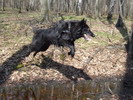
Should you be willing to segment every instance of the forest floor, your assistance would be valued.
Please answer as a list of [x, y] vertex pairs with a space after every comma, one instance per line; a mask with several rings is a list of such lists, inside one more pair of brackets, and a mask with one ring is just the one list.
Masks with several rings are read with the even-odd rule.
[[[116, 77], [123, 77], [126, 72], [126, 67], [127, 55], [124, 44], [126, 43], [121, 34], [116, 28], [114, 24], [110, 24], [104, 19], [98, 20], [100, 19], [91, 19], [84, 17], [88, 20], [88, 24], [93, 32], [96, 34], [96, 37], [91, 39], [91, 41], [85, 41], [84, 39], [80, 39], [75, 42], [76, 46], [76, 53], [74, 59], [67, 55], [68, 51], [68, 48], [64, 48], [64, 53], [60, 48], [52, 46], [45, 52], [41, 52], [37, 54], [37, 55], [34, 59], [31, 53], [27, 58], [25, 55], [26, 50], [22, 51], [24, 47], [22, 46], [30, 44], [33, 36], [32, 29], [31, 25], [35, 25], [34, 19], [38, 17], [38, 13], [32, 12], [33, 13], [17, 14], [0, 12], [0, 66], [0, 70], [3, 74], [0, 75], [0, 77], [5, 77], [6, 81], [5, 82], [6, 85], [10, 85], [14, 84], [40, 82], [48, 83], [57, 82], [66, 82], [75, 81], [86, 80], [90, 78], [93, 79], [110, 79]], [[71, 16], [65, 16], [65, 20], [81, 19], [85, 16]], [[129, 29], [132, 21], [128, 20], [126, 22]], [[41, 26], [48, 27], [43, 25]]]

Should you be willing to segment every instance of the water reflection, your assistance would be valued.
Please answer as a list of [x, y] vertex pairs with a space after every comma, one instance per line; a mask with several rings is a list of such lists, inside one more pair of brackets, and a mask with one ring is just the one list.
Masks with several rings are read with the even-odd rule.
[[9, 87], [1, 87], [0, 90], [0, 100], [99, 100], [99, 99], [103, 100], [107, 100], [113, 96], [116, 96], [115, 98], [117, 97], [116, 95], [121, 87], [119, 87], [121, 83], [120, 81], [86, 81], [84, 82], [80, 82], [76, 84], [72, 83], [56, 84], [50, 84], [52, 85], [46, 84], [46, 85], [39, 83], [41, 84], [28, 84]]

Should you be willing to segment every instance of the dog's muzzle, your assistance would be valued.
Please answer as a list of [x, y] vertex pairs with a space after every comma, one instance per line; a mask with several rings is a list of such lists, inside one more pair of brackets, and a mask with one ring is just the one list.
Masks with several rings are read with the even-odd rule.
[[86, 34], [84, 34], [84, 39], [89, 41], [90, 39], [91, 41], [91, 36], [90, 36]]
[[91, 31], [91, 33], [87, 34], [89, 33], [85, 34], [84, 35], [84, 39], [87, 40], [91, 40], [92, 37], [96, 37], [95, 36]]

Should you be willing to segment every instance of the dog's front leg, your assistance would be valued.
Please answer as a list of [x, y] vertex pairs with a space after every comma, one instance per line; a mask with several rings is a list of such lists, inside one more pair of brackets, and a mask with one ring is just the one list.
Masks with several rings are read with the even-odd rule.
[[70, 49], [70, 53], [69, 51], [68, 55], [71, 55], [73, 58], [75, 54], [75, 49], [74, 45], [70, 45], [68, 46]]

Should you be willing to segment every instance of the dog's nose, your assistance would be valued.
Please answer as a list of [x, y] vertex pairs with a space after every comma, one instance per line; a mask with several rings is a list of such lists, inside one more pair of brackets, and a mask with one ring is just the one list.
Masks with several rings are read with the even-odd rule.
[[95, 37], [95, 35], [90, 29], [89, 32], [90, 36]]
[[95, 34], [93, 32], [92, 37], [95, 37]]
[[90, 31], [90, 35], [93, 37], [95, 37], [95, 34], [94, 33]]

